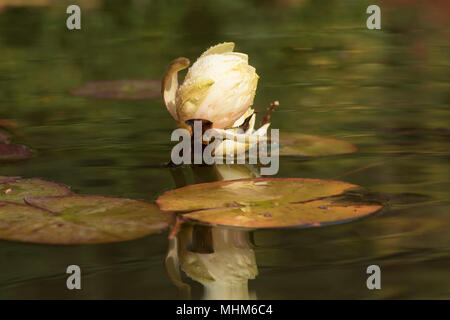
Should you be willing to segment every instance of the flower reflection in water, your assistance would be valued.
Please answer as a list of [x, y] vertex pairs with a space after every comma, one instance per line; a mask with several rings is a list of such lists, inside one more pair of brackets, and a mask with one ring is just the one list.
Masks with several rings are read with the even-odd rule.
[[[181, 269], [189, 278], [202, 284], [204, 288], [203, 299], [232, 299], [239, 300], [256, 299], [256, 293], [248, 290], [248, 280], [255, 279], [258, 273], [255, 255], [250, 242], [251, 231], [246, 230], [212, 227], [205, 226], [188, 223], [183, 224], [174, 228], [181, 228], [173, 232], [175, 235], [169, 239], [169, 247], [166, 257], [165, 264], [167, 272], [171, 280], [180, 290], [184, 298], [190, 297], [190, 286], [182, 281]], [[210, 180], [227, 180], [257, 177], [258, 173], [253, 167], [246, 165], [217, 165], [213, 166], [192, 166], [191, 168], [198, 183]], [[177, 172], [178, 175], [185, 172]]]

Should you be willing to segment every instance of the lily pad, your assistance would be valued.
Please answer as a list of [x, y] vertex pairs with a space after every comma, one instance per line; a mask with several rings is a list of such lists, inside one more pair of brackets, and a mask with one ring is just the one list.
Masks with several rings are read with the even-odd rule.
[[10, 143], [6, 143], [0, 142], [0, 160], [21, 160], [30, 158], [33, 154], [31, 150], [24, 146]]
[[346, 141], [336, 139], [304, 134], [291, 132], [285, 132], [281, 131], [279, 141], [280, 145], [279, 152], [279, 156], [324, 156], [344, 154], [353, 153], [357, 151], [357, 147], [354, 145]]
[[336, 196], [359, 186], [343, 182], [297, 178], [255, 178], [199, 184], [185, 187], [167, 192], [159, 197], [157, 202], [162, 210], [181, 211], [194, 211], [183, 215], [183, 217], [203, 223], [238, 227], [255, 228], [260, 228], [296, 226], [319, 226], [332, 223], [344, 222], [373, 213], [381, 209], [382, 205], [365, 204], [354, 201], [338, 202]]
[[24, 203], [24, 196], [31, 196], [39, 197], [43, 196], [54, 196], [71, 194], [70, 188], [64, 185], [35, 178], [29, 179], [22, 179], [15, 177], [0, 177], [0, 201], [4, 201], [16, 203]]
[[10, 143], [9, 138], [9, 134], [1, 129], [0, 132], [0, 160], [18, 160], [30, 158], [33, 154], [31, 150], [24, 146]]
[[132, 199], [85, 195], [71, 195], [67, 196], [45, 197], [36, 198], [26, 197], [27, 205], [7, 202], [0, 202], [0, 239], [38, 243], [59, 244], [86, 244], [116, 242], [130, 240], [146, 236], [166, 229], [172, 221], [172, 215], [161, 212], [155, 204]]
[[310, 227], [327, 225], [329, 224], [347, 222], [375, 212], [382, 208], [378, 205], [336, 205], [330, 200], [319, 200], [302, 203], [291, 203], [278, 206], [248, 206], [233, 208], [223, 208], [204, 210], [194, 212], [183, 215], [184, 217], [201, 222], [214, 225], [221, 225], [251, 228], [270, 228], [294, 226], [301, 227]]
[[0, 143], [4, 143], [8, 141], [9, 137], [9, 134], [5, 132], [2, 130], [0, 130]]
[[250, 205], [276, 204], [284, 203], [306, 201], [329, 196], [338, 195], [349, 189], [359, 187], [356, 185], [342, 182], [321, 180], [317, 179], [295, 178], [255, 178], [251, 179], [245, 179], [196, 184], [166, 192], [157, 199], [157, 203], [162, 210], [177, 211], [188, 211], [224, 207], [232, 207]]
[[0, 184], [6, 182], [10, 181], [9, 182], [21, 179], [21, 177], [17, 176], [0, 176]]
[[161, 94], [161, 81], [157, 79], [129, 79], [125, 80], [115, 80], [95, 82], [90, 82], [76, 88], [70, 90], [70, 93], [75, 96], [79, 96], [100, 99], [118, 99], [135, 100], [159, 98]]

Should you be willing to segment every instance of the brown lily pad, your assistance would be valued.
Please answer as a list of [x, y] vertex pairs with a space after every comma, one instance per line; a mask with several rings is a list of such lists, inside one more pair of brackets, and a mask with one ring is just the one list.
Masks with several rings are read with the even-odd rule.
[[71, 195], [67, 196], [45, 197], [36, 198], [32, 197], [26, 197], [27, 204], [19, 204], [8, 202], [0, 202], [0, 239], [37, 243], [60, 244], [86, 244], [116, 242], [130, 240], [146, 236], [166, 229], [172, 221], [172, 215], [161, 212], [156, 205], [145, 201], [122, 198], [117, 198], [101, 196], [81, 195]]
[[335, 155], [353, 153], [358, 150], [356, 146], [346, 141], [336, 139], [304, 134], [291, 132], [285, 132], [281, 131], [279, 141], [280, 145], [279, 152], [280, 156], [323, 156]]
[[4, 143], [8, 141], [9, 139], [9, 134], [2, 130], [0, 130], [0, 143]]
[[5, 182], [9, 182], [21, 179], [21, 177], [17, 176], [0, 176], [0, 184]]
[[181, 211], [194, 211], [183, 214], [184, 218], [207, 224], [251, 228], [272, 228], [292, 226], [310, 227], [345, 222], [373, 213], [381, 209], [382, 205], [364, 204], [353, 201], [337, 202], [336, 197], [351, 189], [357, 188], [358, 186], [342, 182], [313, 179], [293, 178], [255, 178], [207, 183], [188, 186], [167, 192], [158, 198], [157, 203], [162, 210]]
[[6, 142], [7, 143], [1, 142], [0, 143], [0, 160], [21, 160], [30, 158], [33, 154], [31, 150], [24, 146], [20, 145], [18, 145]]
[[15, 121], [7, 119], [0, 119], [0, 127], [2, 128], [9, 129], [13, 129], [18, 127], [18, 125]]
[[347, 222], [375, 212], [382, 208], [380, 205], [340, 205], [334, 204], [332, 200], [318, 200], [302, 203], [291, 203], [278, 206], [247, 206], [232, 208], [221, 208], [197, 211], [183, 215], [183, 217], [207, 224], [252, 228], [270, 228], [294, 226], [301, 227], [310, 227], [327, 225], [329, 224]]
[[32, 196], [36, 197], [47, 196], [70, 195], [71, 191], [69, 187], [58, 183], [46, 181], [37, 178], [27, 179], [23, 179], [16, 177], [0, 177], [0, 201], [4, 201], [23, 204], [25, 196]]
[[0, 132], [0, 160], [20, 160], [30, 158], [33, 154], [31, 150], [25, 146], [14, 144], [9, 141], [9, 134], [1, 129]]
[[100, 99], [116, 99], [135, 100], [159, 98], [161, 94], [161, 81], [157, 79], [128, 79], [124, 80], [114, 80], [94, 82], [90, 82], [76, 88], [70, 90], [70, 93], [75, 96], [79, 96]]

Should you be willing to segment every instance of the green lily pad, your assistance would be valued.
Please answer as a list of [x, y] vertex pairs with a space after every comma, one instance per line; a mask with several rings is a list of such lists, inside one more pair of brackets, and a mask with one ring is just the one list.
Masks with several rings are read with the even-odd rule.
[[27, 204], [19, 204], [8, 202], [0, 202], [0, 238], [6, 240], [53, 244], [86, 244], [116, 242], [130, 240], [146, 236], [166, 229], [172, 221], [173, 215], [161, 212], [158, 207], [154, 204], [139, 200], [87, 195], [70, 195], [68, 196], [44, 197], [37, 198], [26, 197]]
[[218, 225], [252, 228], [270, 228], [294, 226], [301, 227], [310, 227], [321, 226], [336, 223], [347, 222], [375, 212], [383, 207], [379, 205], [340, 205], [334, 204], [332, 200], [318, 200], [302, 203], [292, 203], [275, 206], [247, 206], [232, 208], [221, 208], [197, 211], [183, 215], [183, 217], [207, 224]]
[[71, 194], [70, 188], [64, 185], [35, 178], [29, 179], [22, 179], [15, 177], [0, 177], [0, 201], [4, 201], [16, 203], [24, 203], [25, 196], [33, 196], [37, 197], [46, 196], [54, 196]]
[[280, 156], [325, 156], [353, 153], [358, 150], [356, 146], [346, 141], [336, 139], [317, 136], [298, 133], [281, 131], [279, 140], [280, 144], [279, 153]]
[[196, 184], [166, 192], [157, 199], [157, 203], [162, 210], [175, 211], [188, 211], [224, 207], [233, 207], [245, 205], [253, 205], [276, 204], [294, 202], [301, 202], [340, 194], [347, 190], [359, 187], [356, 185], [342, 182], [300, 178], [255, 178], [251, 179], [245, 179]]
[[161, 81], [157, 79], [129, 79], [125, 80], [115, 80], [95, 82], [90, 82], [76, 88], [70, 90], [70, 93], [75, 96], [79, 96], [100, 99], [119, 99], [134, 100], [160, 98], [161, 94]]
[[214, 225], [220, 225], [251, 228], [261, 228], [295, 226], [319, 226], [332, 223], [344, 222], [373, 213], [381, 209], [381, 205], [363, 204], [355, 201], [337, 202], [335, 197], [359, 186], [343, 182], [297, 178], [256, 178], [216, 182], [193, 185], [166, 192], [157, 199], [157, 203], [162, 210], [190, 212], [183, 214], [184, 218]]

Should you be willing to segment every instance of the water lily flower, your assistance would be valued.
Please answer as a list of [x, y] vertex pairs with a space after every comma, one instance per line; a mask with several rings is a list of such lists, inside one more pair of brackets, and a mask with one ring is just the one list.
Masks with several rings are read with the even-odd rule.
[[162, 95], [165, 106], [174, 119], [179, 122], [182, 127], [194, 120], [202, 120], [211, 123], [212, 132], [209, 133], [215, 137], [220, 135], [225, 138], [215, 150], [215, 154], [238, 153], [245, 152], [252, 145], [265, 138], [269, 123], [257, 130], [254, 130], [255, 117], [254, 110], [250, 108], [253, 103], [259, 77], [256, 73], [255, 68], [248, 64], [248, 55], [241, 53], [233, 52], [234, 42], [225, 42], [212, 47], [205, 51], [189, 69], [183, 83], [179, 86], [178, 77], [178, 72], [186, 68], [190, 65], [189, 59], [181, 57], [172, 61], [167, 70], [162, 82]]
[[190, 68], [182, 84], [178, 85], [177, 72], [188, 67], [190, 62], [187, 58], [176, 58], [170, 65], [163, 80], [162, 87], [163, 100], [168, 110], [175, 120], [183, 123], [188, 120], [195, 119], [209, 120], [217, 128], [228, 128], [245, 113], [253, 103], [258, 80], [255, 68], [248, 64], [248, 55], [241, 53], [233, 52], [234, 43], [229, 42], [216, 45], [204, 52]]
[[[248, 289], [248, 281], [257, 277], [258, 271], [255, 254], [249, 244], [249, 231], [228, 229], [212, 228], [210, 242], [205, 239], [203, 243], [211, 245], [212, 253], [196, 252], [192, 244], [192, 239], [196, 231], [192, 227], [183, 229], [177, 236], [179, 243], [178, 257], [181, 268], [186, 274], [190, 278], [200, 283], [204, 286], [204, 294], [203, 298], [207, 300], [256, 299], [256, 294]], [[201, 233], [196, 237], [202, 237]]]

